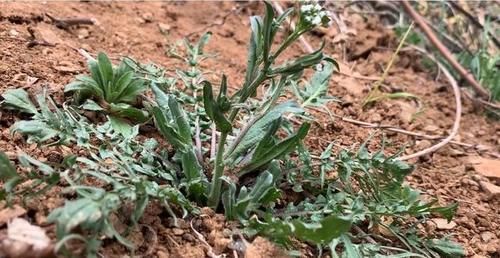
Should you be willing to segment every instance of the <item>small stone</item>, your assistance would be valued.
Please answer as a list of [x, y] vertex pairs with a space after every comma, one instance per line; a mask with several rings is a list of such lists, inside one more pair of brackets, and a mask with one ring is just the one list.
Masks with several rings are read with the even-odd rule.
[[26, 215], [26, 210], [22, 207], [18, 205], [13, 205], [15, 206], [5, 208], [0, 211], [0, 225], [3, 225], [7, 223], [13, 219], [24, 215], [25, 213]]
[[431, 142], [428, 140], [421, 140], [416, 142], [416, 148], [420, 150], [422, 150], [430, 147], [431, 145], [432, 147], [432, 142]]
[[15, 37], [19, 35], [19, 32], [14, 29], [12, 29], [9, 31], [9, 35]]
[[436, 225], [437, 229], [446, 230], [453, 229], [456, 225], [457, 224], [453, 221], [449, 222], [445, 219], [441, 218], [435, 218], [430, 221], [434, 222]]
[[168, 258], [171, 256], [167, 255], [169, 254], [163, 251], [158, 251], [157, 253], [157, 257], [160, 258]]
[[83, 44], [82, 43], [81, 48], [87, 51], [92, 51], [93, 50], [91, 46], [87, 44]]
[[141, 18], [143, 19], [145, 23], [149, 23], [153, 21], [153, 14], [149, 12], [145, 12], [147, 13], [143, 13]]
[[398, 113], [399, 118], [408, 123], [412, 122], [414, 118], [414, 115], [418, 112], [418, 108], [416, 106], [411, 103], [404, 101], [396, 101], [396, 103], [400, 106], [401, 110], [402, 111]]
[[450, 155], [454, 157], [460, 156], [464, 156], [466, 154], [465, 152], [458, 149], [452, 148], [450, 148]]
[[230, 229], [225, 228], [223, 231], [224, 238], [225, 237], [230, 237], [234, 234], [233, 233]]
[[382, 121], [382, 116], [380, 114], [376, 113], [375, 113], [371, 115], [370, 118], [371, 122], [377, 123]]
[[484, 231], [486, 232], [481, 233], [481, 238], [483, 241], [483, 242], [487, 243], [491, 240], [497, 237], [496, 236], [494, 233], [488, 231]]
[[436, 223], [435, 223], [431, 221], [427, 221], [425, 226], [426, 230], [427, 233], [429, 234], [433, 234], [437, 227]]
[[40, 35], [36, 37], [44, 40], [52, 44], [56, 44], [62, 42], [61, 38], [60, 38], [54, 30], [54, 26], [49, 24], [41, 23], [38, 26], [37, 24], [36, 31]]
[[144, 18], [139, 17], [137, 17], [135, 18], [136, 22], [142, 24], [147, 22], [143, 19]]
[[184, 234], [183, 233], [182, 238], [185, 240], [189, 242], [196, 242], [196, 238], [193, 235], [189, 234]]
[[164, 33], [168, 33], [170, 31], [171, 27], [169, 24], [162, 23], [158, 23], [158, 27], [160, 31], [160, 32]]
[[489, 198], [494, 198], [500, 196], [500, 187], [488, 182], [481, 181], [480, 184], [482, 189], [488, 194]]
[[473, 175], [471, 178], [477, 182], [484, 181], [484, 178], [479, 175]]
[[78, 38], [80, 39], [84, 39], [88, 38], [90, 34], [88, 30], [84, 28], [83, 28], [79, 30], [78, 31]]
[[469, 159], [469, 161], [472, 165], [475, 171], [479, 174], [487, 178], [494, 180], [500, 180], [500, 160], [481, 158], [483, 157], [473, 157]]
[[81, 70], [80, 66], [78, 66], [68, 61], [62, 61], [57, 65], [53, 67], [53, 68], [60, 72], [65, 73], [75, 73], [81, 71]]
[[428, 125], [424, 127], [423, 130], [430, 133], [432, 132], [433, 133], [441, 129], [438, 126], [434, 125]]
[[184, 230], [183, 230], [179, 228], [173, 228], [172, 231], [174, 235], [179, 236], [183, 235], [184, 234]]
[[461, 181], [463, 185], [478, 186], [480, 185], [475, 181], [467, 178], [463, 178], [465, 179], [461, 179], [463, 180]]
[[487, 247], [486, 251], [491, 254], [498, 253], [500, 253], [500, 246], [497, 241], [497, 244], [491, 243], [487, 245]]

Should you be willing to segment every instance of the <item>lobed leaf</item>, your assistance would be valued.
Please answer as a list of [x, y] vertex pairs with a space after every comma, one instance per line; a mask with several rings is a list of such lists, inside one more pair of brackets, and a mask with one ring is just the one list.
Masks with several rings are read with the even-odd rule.
[[37, 114], [38, 112], [37, 108], [36, 107], [30, 99], [28, 93], [23, 89], [10, 89], [12, 90], [7, 90], [2, 96], [4, 99], [4, 104], [11, 107], [15, 108], [23, 112], [31, 114]]

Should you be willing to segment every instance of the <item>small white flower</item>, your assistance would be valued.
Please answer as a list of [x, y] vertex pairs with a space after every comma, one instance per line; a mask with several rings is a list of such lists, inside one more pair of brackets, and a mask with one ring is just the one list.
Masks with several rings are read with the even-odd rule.
[[315, 4], [313, 8], [313, 10], [317, 11], [321, 11], [322, 10], [322, 6], [318, 4]]
[[311, 11], [313, 7], [312, 5], [304, 5], [302, 6], [301, 7], [301, 12], [305, 12], [303, 13]]
[[322, 20], [320, 16], [315, 16], [311, 22], [313, 25], [318, 25], [320, 24]]

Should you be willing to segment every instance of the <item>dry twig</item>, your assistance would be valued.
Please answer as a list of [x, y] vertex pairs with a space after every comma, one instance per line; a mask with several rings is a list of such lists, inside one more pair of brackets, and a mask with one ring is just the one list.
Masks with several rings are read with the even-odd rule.
[[[333, 114], [331, 115], [345, 122], [351, 123], [365, 128], [383, 129], [384, 130], [403, 134], [423, 139], [432, 140], [440, 140], [444, 138], [443, 136], [435, 135], [428, 135], [420, 133], [410, 131], [406, 130], [390, 125], [376, 124], [362, 121], [345, 117], [339, 115]], [[470, 148], [479, 151], [490, 151], [494, 149], [493, 147], [485, 145], [477, 144], [472, 144], [453, 140], [448, 143], [468, 148]], [[500, 157], [500, 153], [489, 152], [495, 156]]]
[[93, 19], [87, 18], [69, 18], [65, 19], [61, 18], [57, 18], [47, 13], [45, 15], [49, 18], [56, 27], [61, 29], [68, 30], [71, 26], [82, 25], [94, 25], [95, 21]]

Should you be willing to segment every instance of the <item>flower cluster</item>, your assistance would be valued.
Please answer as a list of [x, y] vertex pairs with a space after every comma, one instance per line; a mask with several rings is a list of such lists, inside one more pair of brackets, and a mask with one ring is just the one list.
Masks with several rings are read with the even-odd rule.
[[330, 21], [329, 14], [321, 5], [316, 2], [306, 2], [301, 5], [300, 10], [301, 22], [308, 26], [312, 26], [312, 27], [320, 25], [327, 26]]

